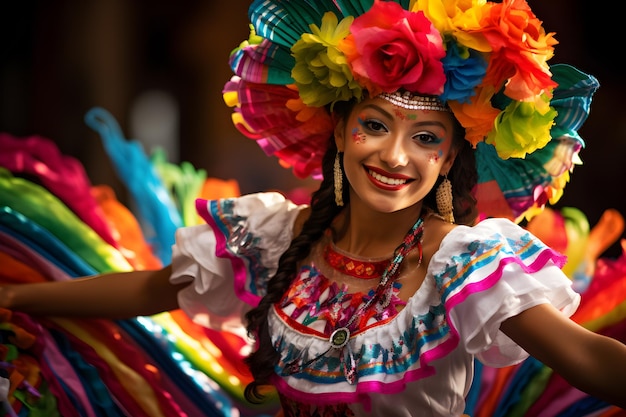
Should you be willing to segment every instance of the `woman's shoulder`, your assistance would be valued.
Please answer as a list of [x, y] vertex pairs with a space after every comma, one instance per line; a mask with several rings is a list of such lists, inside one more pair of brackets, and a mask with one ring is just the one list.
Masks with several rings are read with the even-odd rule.
[[300, 214], [308, 206], [295, 204], [278, 192], [263, 192], [236, 197], [213, 200], [206, 200], [200, 199], [196, 201], [197, 212], [206, 224], [200, 225], [198, 233], [207, 234], [206, 240], [215, 241], [220, 254], [229, 257], [258, 257], [267, 258], [271, 260], [268, 264], [273, 263], [287, 246], [294, 236], [294, 228], [301, 218]]
[[473, 225], [457, 225], [452, 227], [441, 240], [439, 246], [433, 254], [430, 266], [433, 272], [446, 270], [452, 266], [470, 271], [491, 269], [491, 265], [496, 265], [513, 260], [518, 263], [529, 264], [533, 262], [539, 257], [551, 260], [561, 267], [565, 257], [552, 249], [526, 229], [510, 220], [503, 218], [487, 218]]
[[530, 232], [519, 225], [506, 218], [489, 218], [482, 220], [470, 225], [448, 223], [435, 217], [433, 222], [436, 226], [434, 228], [434, 239], [440, 243], [440, 247], [460, 242], [465, 242], [479, 240], [487, 241], [491, 238], [496, 239], [516, 239], [525, 235], [532, 236], [533, 239], [537, 239]]

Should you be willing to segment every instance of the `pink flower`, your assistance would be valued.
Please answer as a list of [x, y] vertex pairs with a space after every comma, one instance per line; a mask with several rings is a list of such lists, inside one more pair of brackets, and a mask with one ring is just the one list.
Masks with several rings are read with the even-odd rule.
[[350, 29], [351, 34], [337, 45], [343, 51], [347, 58], [355, 78], [368, 89], [371, 97], [383, 92], [393, 92], [402, 88], [412, 92], [431, 95], [439, 95], [443, 92], [445, 77], [441, 60], [445, 55], [441, 35], [421, 11], [413, 12], [405, 10], [397, 3], [375, 0], [371, 9], [355, 19]]

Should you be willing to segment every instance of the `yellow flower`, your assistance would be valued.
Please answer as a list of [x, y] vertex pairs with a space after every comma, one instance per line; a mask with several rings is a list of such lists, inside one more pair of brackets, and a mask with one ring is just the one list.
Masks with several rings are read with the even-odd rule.
[[491, 52], [491, 46], [487, 40], [478, 30], [482, 28], [480, 21], [492, 5], [484, 0], [412, 0], [410, 10], [415, 11], [423, 11], [426, 16], [433, 24], [438, 31], [445, 37], [452, 37], [461, 46], [467, 48], [471, 48], [481, 52]]

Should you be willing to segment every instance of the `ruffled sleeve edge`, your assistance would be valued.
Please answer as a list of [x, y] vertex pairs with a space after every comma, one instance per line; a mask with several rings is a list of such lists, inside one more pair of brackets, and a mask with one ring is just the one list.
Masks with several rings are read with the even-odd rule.
[[[454, 340], [462, 342], [469, 353], [477, 355], [482, 362], [491, 366], [506, 366], [521, 362], [529, 355], [512, 340], [499, 330], [499, 324], [508, 318], [536, 305], [550, 303], [568, 317], [574, 313], [580, 302], [580, 296], [571, 287], [571, 282], [561, 270], [567, 259], [564, 255], [547, 246], [526, 230], [511, 222], [500, 219], [488, 219], [482, 225], [469, 228], [462, 226], [445, 237], [441, 247], [451, 244], [452, 249], [446, 249], [447, 257], [442, 255], [437, 271], [459, 266], [458, 261], [464, 257], [455, 255], [464, 251], [469, 252], [472, 241], [482, 243], [481, 237], [488, 239], [498, 234], [506, 251], [497, 245], [477, 255], [469, 257], [471, 264], [463, 266], [458, 275], [467, 275], [460, 281], [471, 281], [454, 288], [454, 278], [446, 280], [436, 279], [441, 298], [447, 312], [450, 336]], [[513, 303], [502, 311], [502, 304], [498, 304], [493, 307], [487, 302], [487, 309], [492, 309], [483, 312], [487, 318], [482, 317], [478, 320], [467, 319], [473, 314], [479, 317], [481, 313], [475, 313], [473, 307], [467, 307], [466, 302], [471, 296], [486, 291], [495, 291], [507, 302], [509, 296]], [[456, 324], [461, 323], [461, 316], [464, 322], [471, 322], [470, 328], [475, 328], [469, 335], [462, 335]], [[505, 275], [516, 276], [520, 274], [531, 276], [530, 280], [507, 281]], [[507, 288], [503, 290], [496, 288], [500, 282]], [[480, 255], [485, 257], [485, 264], [480, 264]], [[514, 269], [513, 274], [504, 273], [508, 269]], [[521, 286], [521, 292], [518, 297], [517, 286]], [[490, 262], [486, 260], [491, 256], [496, 257]], [[459, 233], [465, 236], [459, 240]], [[449, 278], [444, 273], [440, 275]]]
[[229, 260], [232, 266], [234, 278], [233, 286], [235, 293], [240, 300], [254, 307], [258, 305], [261, 297], [250, 292], [245, 287], [247, 275], [245, 264], [243, 260], [229, 253], [227, 249], [226, 237], [220, 226], [211, 215], [209, 206], [217, 202], [203, 199], [196, 199], [195, 203], [197, 212], [202, 218], [213, 230], [216, 241], [215, 256]]
[[[277, 192], [262, 192], [231, 199], [209, 200], [199, 199], [195, 201], [197, 213], [213, 230], [216, 242], [215, 255], [230, 262], [232, 267], [234, 292], [239, 299], [252, 306], [257, 306], [265, 291], [264, 286], [276, 270], [280, 255], [287, 249], [292, 238], [293, 225], [296, 217], [304, 205], [296, 205]], [[224, 213], [228, 201], [233, 201], [232, 213]]]

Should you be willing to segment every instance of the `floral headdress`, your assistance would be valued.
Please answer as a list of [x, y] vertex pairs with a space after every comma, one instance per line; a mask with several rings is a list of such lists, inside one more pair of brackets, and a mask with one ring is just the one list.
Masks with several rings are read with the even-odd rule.
[[550, 202], [557, 202], [584, 143], [576, 131], [588, 116], [591, 97], [599, 85], [595, 78], [567, 65], [547, 65], [557, 43], [553, 33], [547, 33], [525, 0], [504, 0], [500, 3], [481, 0], [254, 0], [249, 9], [251, 37], [233, 51], [229, 61], [234, 75], [224, 88], [224, 100], [234, 109], [233, 122], [244, 135], [257, 141], [266, 154], [275, 156], [299, 178], [321, 175], [321, 161], [333, 129], [331, 114], [334, 103], [403, 90], [418, 94], [437, 97], [450, 108], [466, 131], [466, 138], [476, 150], [479, 185], [476, 191], [481, 213], [519, 219]]

